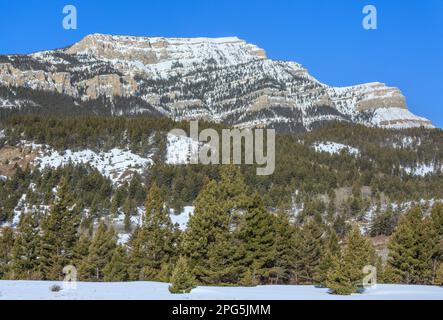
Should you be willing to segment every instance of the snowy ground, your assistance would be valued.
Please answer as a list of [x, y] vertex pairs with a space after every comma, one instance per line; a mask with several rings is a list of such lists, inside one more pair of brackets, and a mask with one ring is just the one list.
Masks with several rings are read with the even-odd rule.
[[62, 286], [62, 282], [26, 281], [0, 281], [0, 300], [121, 300], [245, 300], [443, 300], [443, 287], [421, 286], [387, 285], [379, 285], [375, 288], [369, 289], [364, 293], [350, 296], [337, 296], [328, 294], [327, 289], [317, 288], [310, 286], [261, 286], [252, 288], [212, 287], [198, 287], [189, 294], [179, 295], [173, 295], [168, 292], [168, 284], [163, 283], [145, 282], [113, 283], [77, 283], [77, 289], [68, 289], [57, 292], [51, 292], [50, 287], [55, 284]]
[[314, 148], [316, 152], [326, 152], [332, 155], [336, 154], [340, 154], [341, 150], [345, 150], [350, 154], [354, 156], [358, 156], [360, 153], [359, 149], [346, 145], [334, 142], [318, 142], [313, 145], [313, 149]]
[[79, 163], [88, 164], [100, 171], [104, 176], [109, 178], [115, 183], [121, 182], [125, 177], [128, 178], [127, 172], [137, 172], [141, 174], [145, 168], [153, 164], [153, 161], [149, 158], [144, 158], [129, 151], [115, 148], [107, 152], [96, 153], [91, 150], [74, 151], [67, 150], [62, 154], [54, 150], [50, 150], [47, 155], [42, 156], [35, 158], [35, 164], [43, 168], [46, 167], [50, 167], [55, 168], [64, 166], [70, 163], [79, 164]]

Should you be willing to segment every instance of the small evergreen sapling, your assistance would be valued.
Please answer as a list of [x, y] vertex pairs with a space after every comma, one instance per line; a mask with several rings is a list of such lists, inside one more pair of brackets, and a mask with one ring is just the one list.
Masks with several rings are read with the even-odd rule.
[[171, 281], [171, 285], [168, 290], [173, 294], [181, 294], [190, 293], [195, 286], [195, 279], [192, 273], [189, 268], [187, 259], [185, 257], [181, 256], [178, 261], [172, 275]]

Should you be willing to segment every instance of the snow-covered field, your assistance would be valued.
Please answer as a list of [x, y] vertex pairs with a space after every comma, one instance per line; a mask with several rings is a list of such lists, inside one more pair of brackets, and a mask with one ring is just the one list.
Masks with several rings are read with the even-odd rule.
[[252, 288], [240, 287], [197, 287], [190, 294], [178, 295], [169, 294], [167, 283], [141, 282], [115, 283], [78, 283], [76, 289], [68, 289], [57, 292], [51, 292], [50, 287], [55, 284], [62, 286], [62, 282], [26, 281], [0, 281], [0, 300], [133, 300], [443, 300], [443, 287], [429, 286], [385, 285], [379, 285], [375, 288], [367, 289], [365, 293], [348, 296], [338, 296], [329, 294], [327, 289], [319, 288], [312, 286], [261, 286]]

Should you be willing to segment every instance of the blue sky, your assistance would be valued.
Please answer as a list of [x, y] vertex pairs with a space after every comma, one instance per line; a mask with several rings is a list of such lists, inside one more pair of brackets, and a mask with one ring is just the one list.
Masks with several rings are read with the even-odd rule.
[[[439, 127], [443, 126], [443, 0], [271, 0], [169, 0], [82, 1], [78, 0], [24, 1], [2, 1], [0, 3], [0, 53], [27, 53], [39, 50], [64, 47], [91, 33], [130, 34], [128, 35], [189, 37], [198, 36], [218, 37], [235, 35], [264, 48], [272, 59], [292, 60], [301, 63], [319, 80], [331, 85], [340, 86], [376, 81], [399, 87], [407, 97], [409, 107], [414, 113], [429, 118]], [[68, 30], [62, 28], [62, 8], [68, 4], [76, 5], [78, 12], [78, 30]], [[369, 31], [362, 28], [363, 15], [362, 10], [366, 4], [376, 5], [378, 12], [378, 29]]]

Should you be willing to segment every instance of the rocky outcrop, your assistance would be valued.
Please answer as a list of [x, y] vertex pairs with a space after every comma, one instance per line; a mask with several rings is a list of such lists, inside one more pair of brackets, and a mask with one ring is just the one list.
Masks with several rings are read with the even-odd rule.
[[[0, 63], [0, 85], [53, 91], [71, 96], [81, 101], [97, 99], [101, 96], [130, 98], [137, 97], [162, 114], [178, 120], [194, 119], [199, 118], [240, 127], [266, 126], [286, 130], [309, 130], [328, 121], [352, 121], [366, 125], [396, 128], [424, 126], [433, 127], [429, 120], [413, 115], [407, 108], [406, 99], [399, 89], [387, 86], [382, 83], [371, 83], [341, 88], [332, 87], [320, 82], [310, 75], [307, 69], [295, 62], [276, 61], [268, 59], [264, 50], [235, 37], [223, 38], [173, 38], [118, 36], [93, 34], [65, 49], [46, 51], [26, 56], [8, 57], [0, 61], [14, 61], [14, 63]], [[119, 112], [143, 112], [147, 106], [132, 111], [129, 107]]]
[[10, 87], [27, 87], [40, 90], [53, 91], [72, 96], [77, 96], [77, 90], [71, 83], [70, 74], [66, 72], [46, 72], [42, 70], [31, 70], [23, 71], [16, 68], [9, 63], [0, 64], [0, 84]]
[[85, 93], [83, 97], [85, 99], [96, 99], [101, 96], [112, 97], [114, 96], [127, 97], [133, 96], [136, 92], [137, 88], [137, 84], [133, 78], [129, 76], [125, 76], [121, 77], [115, 74], [110, 74], [108, 75], [99, 75], [87, 80], [78, 83], [79, 87], [84, 89]]

